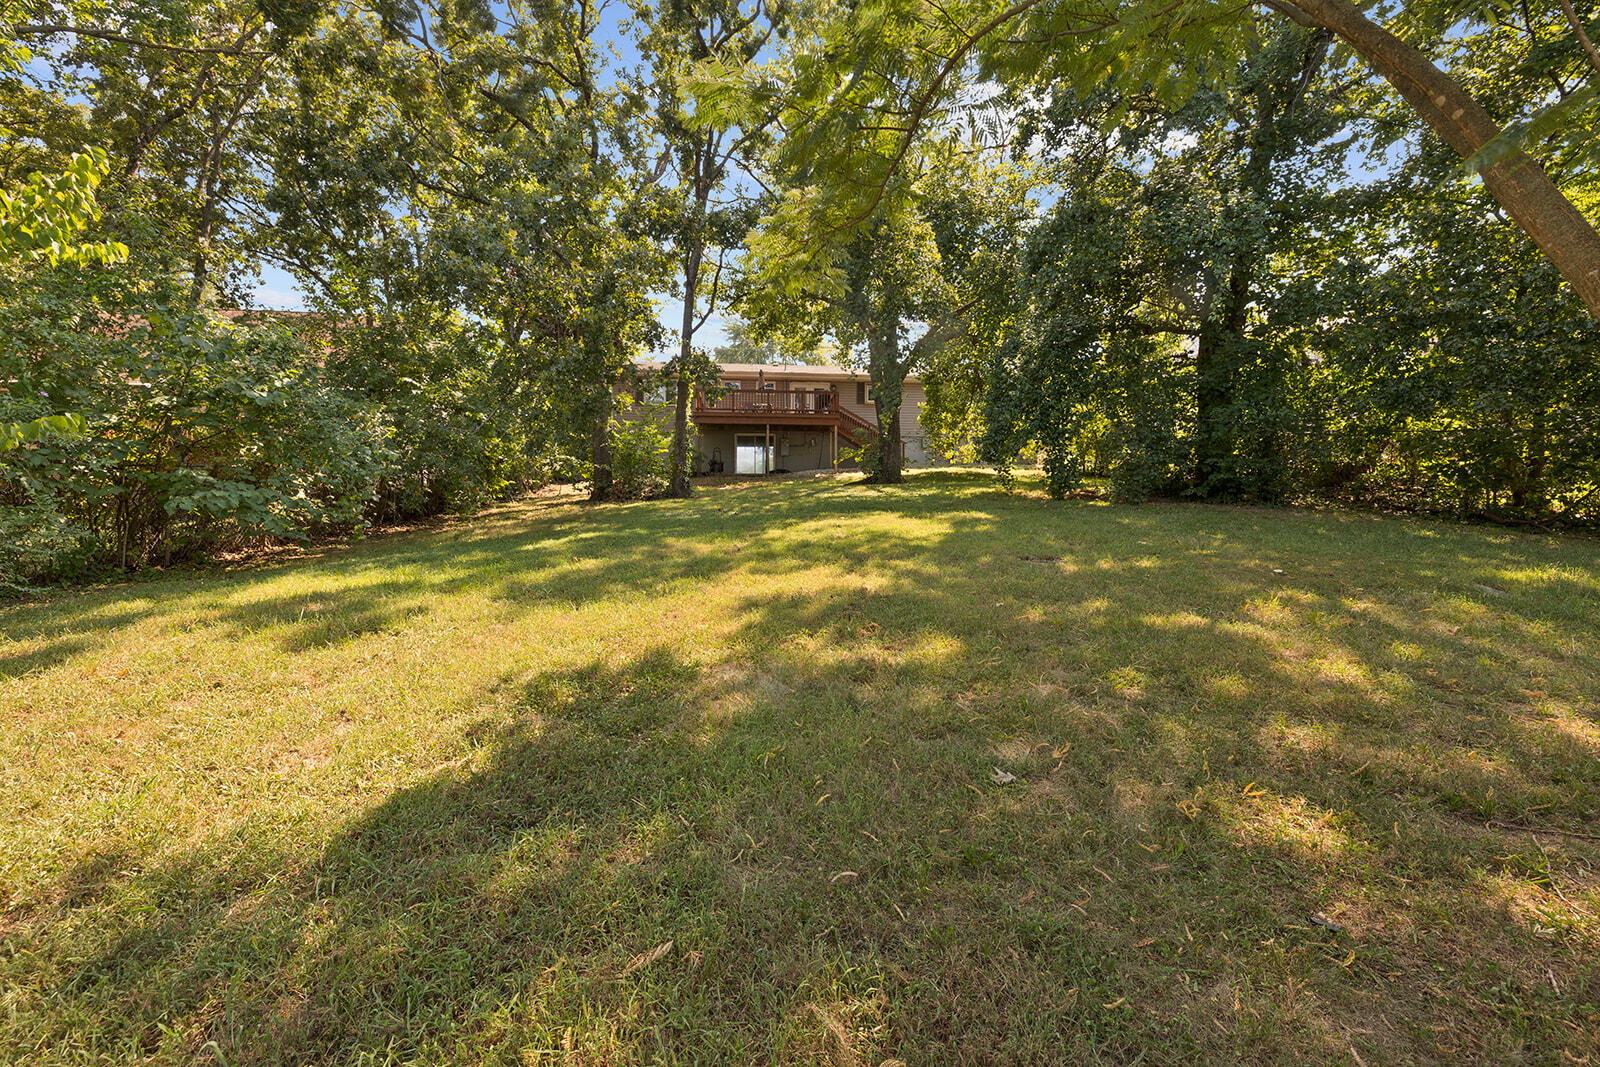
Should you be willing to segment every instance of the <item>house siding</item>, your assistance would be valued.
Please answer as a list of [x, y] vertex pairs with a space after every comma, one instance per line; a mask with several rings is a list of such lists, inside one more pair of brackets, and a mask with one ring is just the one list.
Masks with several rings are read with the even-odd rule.
[[877, 423], [876, 404], [869, 399], [865, 404], [857, 402], [859, 384], [866, 384], [870, 392], [870, 384], [865, 376], [840, 383], [840, 393], [842, 408], [875, 427]]
[[[724, 365], [722, 381], [737, 384], [741, 392], [758, 390], [763, 381], [788, 390], [836, 389], [839, 407], [869, 425], [877, 426], [877, 406], [869, 399], [863, 404], [856, 399], [871, 380], [865, 373], [842, 371], [838, 368], [754, 367], [747, 365]], [[834, 467], [832, 428], [825, 426], [785, 425], [781, 416], [776, 416], [771, 428], [774, 442], [772, 470], [802, 471]], [[712, 460], [721, 460], [725, 473], [734, 473], [737, 435], [760, 435], [761, 426], [718, 424], [709, 414], [704, 425], [697, 423], [691, 443], [696, 473], [708, 473]], [[927, 466], [945, 461], [932, 447], [918, 419], [927, 395], [919, 380], [905, 382], [898, 422], [899, 435], [904, 444], [904, 462], [907, 467]]]
[[943, 458], [933, 449], [920, 423], [920, 413], [926, 401], [926, 393], [922, 384], [908, 382], [904, 387], [899, 419], [899, 432], [905, 446], [904, 459], [907, 466], [928, 466], [943, 462]]
[[724, 472], [733, 473], [735, 461], [735, 443], [733, 430], [713, 427], [698, 431], [691, 443], [694, 452], [693, 461], [695, 473], [708, 473], [710, 463], [714, 460], [720, 460], [724, 465]]
[[[926, 391], [919, 381], [907, 381], [902, 388], [902, 400], [898, 422], [899, 435], [904, 443], [904, 461], [907, 466], [927, 466], [943, 462], [943, 458], [933, 448], [919, 421], [922, 408], [926, 401]], [[868, 379], [864, 377], [841, 384], [842, 405], [848, 410], [872, 425], [877, 426], [876, 404], [869, 400], [865, 405], [857, 403], [857, 382], [866, 383]]]

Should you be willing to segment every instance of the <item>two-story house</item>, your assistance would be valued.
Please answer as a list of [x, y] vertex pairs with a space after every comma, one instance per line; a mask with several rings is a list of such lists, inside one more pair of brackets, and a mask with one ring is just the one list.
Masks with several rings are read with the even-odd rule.
[[[721, 395], [701, 389], [692, 398], [693, 437], [691, 441], [696, 473], [763, 474], [839, 468], [851, 464], [842, 453], [877, 440], [877, 416], [868, 375], [834, 366], [780, 365], [724, 363], [721, 367]], [[918, 420], [926, 394], [918, 377], [906, 378], [897, 428], [905, 467], [923, 466], [940, 462]], [[637, 364], [642, 380], [661, 369], [659, 361]], [[656, 399], [670, 399], [670, 384], [660, 383]]]

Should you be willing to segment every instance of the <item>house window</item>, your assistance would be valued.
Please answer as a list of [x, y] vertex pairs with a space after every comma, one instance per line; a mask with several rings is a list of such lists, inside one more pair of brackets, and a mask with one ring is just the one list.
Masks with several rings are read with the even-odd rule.
[[636, 403], [665, 403], [675, 398], [675, 382], [667, 379], [648, 378], [634, 380], [631, 391], [632, 400]]
[[722, 384], [725, 390], [738, 390], [742, 388], [742, 383], [738, 381], [724, 381]]
[[866, 382], [856, 382], [856, 404], [864, 406], [870, 402], [876, 403], [870, 383]]

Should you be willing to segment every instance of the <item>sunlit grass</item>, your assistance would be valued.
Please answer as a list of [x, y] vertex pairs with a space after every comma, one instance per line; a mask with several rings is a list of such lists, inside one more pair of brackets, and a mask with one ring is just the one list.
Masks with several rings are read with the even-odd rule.
[[1034, 490], [1006, 496], [985, 475], [945, 472], [889, 490], [836, 478], [716, 485], [690, 501], [593, 508], [556, 498], [511, 505], [479, 519], [232, 572], [185, 572], [0, 610], [0, 1062], [192, 1063], [1055, 1062], [1581, 1062], [1600, 1046], [1600, 551], [1594, 541], [1327, 512], [1049, 502]]

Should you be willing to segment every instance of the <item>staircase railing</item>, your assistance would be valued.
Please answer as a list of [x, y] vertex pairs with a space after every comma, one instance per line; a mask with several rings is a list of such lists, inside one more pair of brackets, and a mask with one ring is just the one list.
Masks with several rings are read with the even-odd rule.
[[850, 434], [869, 433], [875, 436], [879, 433], [878, 428], [874, 423], [866, 421], [842, 405], [839, 405], [838, 411], [841, 431]]

